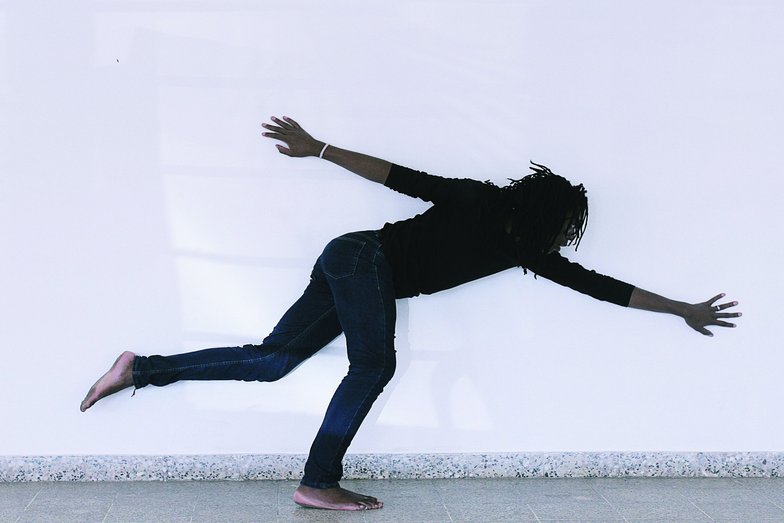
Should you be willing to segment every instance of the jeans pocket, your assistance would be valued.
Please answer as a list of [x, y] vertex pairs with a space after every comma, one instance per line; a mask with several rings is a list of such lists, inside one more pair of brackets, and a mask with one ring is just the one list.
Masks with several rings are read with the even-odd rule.
[[330, 241], [325, 248], [321, 258], [321, 262], [324, 273], [333, 279], [339, 279], [354, 276], [361, 253], [366, 243], [361, 240], [345, 236], [341, 236]]

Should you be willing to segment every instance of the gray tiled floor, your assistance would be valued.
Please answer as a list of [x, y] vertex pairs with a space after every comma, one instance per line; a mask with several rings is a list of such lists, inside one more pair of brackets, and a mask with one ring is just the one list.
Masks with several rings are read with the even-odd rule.
[[576, 478], [570, 479], [528, 478], [521, 479], [371, 480], [342, 481], [345, 488], [376, 496], [385, 503], [384, 509], [352, 513], [316, 510], [299, 507], [290, 500], [297, 483], [290, 481], [106, 482], [0, 483], [0, 522], [235, 522], [445, 522], [472, 521], [485, 523], [538, 521], [623, 522], [784, 522], [784, 478], [678, 478]]

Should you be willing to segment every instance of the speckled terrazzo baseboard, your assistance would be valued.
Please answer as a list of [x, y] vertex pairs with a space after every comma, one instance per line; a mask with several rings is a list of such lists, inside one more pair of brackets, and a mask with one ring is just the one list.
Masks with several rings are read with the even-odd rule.
[[[566, 453], [415, 454], [349, 454], [344, 461], [345, 479], [389, 479], [494, 477], [784, 477], [784, 452], [692, 453], [585, 453]], [[143, 481], [299, 479], [306, 459], [305, 455], [175, 455], [171, 456], [0, 456], [0, 482], [41, 481]]]

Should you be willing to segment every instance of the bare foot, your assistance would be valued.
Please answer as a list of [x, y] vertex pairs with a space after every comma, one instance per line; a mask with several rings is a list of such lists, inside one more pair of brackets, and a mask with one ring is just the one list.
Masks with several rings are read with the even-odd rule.
[[378, 509], [383, 507], [383, 503], [372, 497], [359, 494], [339, 487], [324, 489], [318, 489], [300, 485], [295, 492], [293, 498], [294, 502], [305, 507], [336, 510], [363, 510]]
[[107, 396], [129, 387], [133, 384], [132, 375], [132, 367], [135, 356], [134, 352], [126, 351], [120, 355], [112, 366], [90, 389], [80, 406], [80, 410], [84, 412], [100, 399]]

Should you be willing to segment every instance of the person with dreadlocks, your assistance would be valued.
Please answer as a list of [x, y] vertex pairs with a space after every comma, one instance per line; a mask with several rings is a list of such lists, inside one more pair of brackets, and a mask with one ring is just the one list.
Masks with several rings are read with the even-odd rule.
[[576, 250], [587, 226], [588, 207], [585, 187], [572, 184], [543, 165], [533, 164], [533, 173], [504, 187], [468, 179], [449, 179], [417, 171], [373, 157], [332, 146], [313, 138], [294, 119], [273, 117], [262, 135], [285, 143], [276, 145], [280, 153], [292, 157], [318, 156], [376, 183], [434, 204], [423, 213], [406, 220], [385, 224], [382, 229], [347, 233], [329, 242], [316, 262], [306, 289], [260, 345], [208, 349], [170, 356], [139, 356], [127, 350], [121, 354], [107, 373], [92, 386], [79, 409], [85, 411], [101, 398], [129, 387], [162, 386], [181, 380], [221, 380], [272, 381], [280, 379], [339, 335], [345, 333], [350, 370], [336, 390], [309, 453], [302, 479], [294, 494], [294, 501], [303, 506], [341, 510], [377, 509], [384, 505], [377, 498], [341, 489], [342, 460], [363, 419], [395, 371], [394, 337], [397, 299], [442, 291], [517, 266], [597, 299], [628, 307], [680, 315], [692, 329], [712, 337], [706, 326], [735, 327], [721, 318], [740, 317], [741, 313], [719, 312], [737, 305], [735, 301], [714, 305], [724, 294], [696, 304], [674, 301], [587, 269], [560, 256], [559, 248], [574, 244]]

